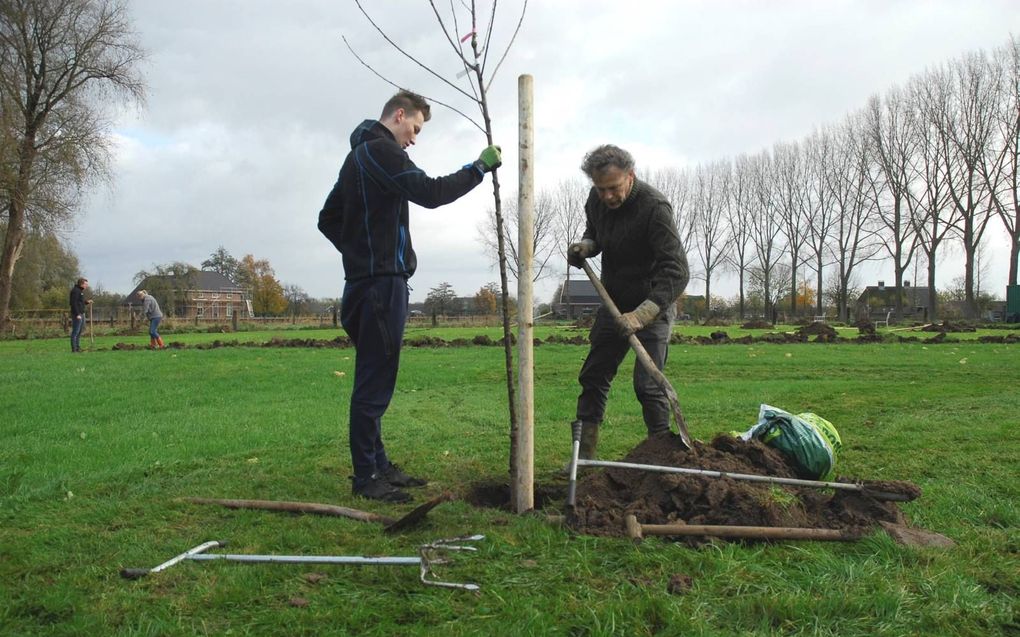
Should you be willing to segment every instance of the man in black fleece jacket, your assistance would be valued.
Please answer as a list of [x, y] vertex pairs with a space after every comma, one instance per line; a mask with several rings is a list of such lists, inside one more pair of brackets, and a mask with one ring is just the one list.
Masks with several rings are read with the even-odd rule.
[[92, 304], [92, 299], [86, 300], [84, 297], [84, 292], [88, 287], [88, 280], [85, 278], [79, 278], [71, 289], [69, 295], [70, 312], [72, 320], [72, 325], [70, 337], [72, 354], [81, 352], [80, 343], [80, 338], [85, 322], [84, 315], [86, 306]]
[[402, 90], [387, 101], [379, 120], [366, 120], [350, 135], [351, 149], [319, 215], [318, 228], [341, 253], [346, 282], [341, 303], [341, 322], [356, 348], [355, 376], [350, 405], [350, 448], [354, 472], [353, 492], [364, 497], [393, 502], [405, 502], [412, 498], [398, 487], [421, 486], [427, 482], [407, 475], [387, 457], [381, 434], [381, 419], [391, 401], [395, 387], [408, 304], [408, 280], [418, 267], [409, 232], [409, 201], [431, 209], [455, 201], [481, 183], [485, 174], [501, 165], [500, 147], [488, 145], [477, 160], [449, 175], [435, 179], [428, 176], [411, 161], [404, 149], [414, 144], [425, 122], [430, 119], [430, 105], [419, 95]]
[[[599, 428], [603, 420], [609, 388], [621, 362], [629, 350], [628, 335], [635, 333], [659, 369], [664, 367], [676, 309], [675, 301], [683, 292], [689, 280], [688, 261], [673, 218], [673, 208], [664, 195], [635, 177], [633, 157], [627, 151], [612, 145], [603, 145], [586, 154], [581, 169], [594, 182], [585, 205], [586, 227], [581, 240], [568, 246], [568, 263], [579, 268], [585, 258], [602, 255], [601, 281], [622, 314], [616, 323], [604, 306], [599, 308], [590, 335], [590, 350], [578, 377], [583, 390], [578, 399], [576, 417], [582, 424], [580, 458], [595, 458]], [[635, 364], [633, 382], [649, 435], [669, 431], [671, 409], [668, 400], [641, 364]]]

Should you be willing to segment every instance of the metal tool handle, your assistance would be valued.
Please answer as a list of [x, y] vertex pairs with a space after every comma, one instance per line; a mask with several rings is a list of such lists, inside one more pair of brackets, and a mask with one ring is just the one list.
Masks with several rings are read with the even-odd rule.
[[136, 568], [125, 568], [120, 571], [121, 577], [128, 579], [138, 579], [152, 573], [159, 572], [195, 555], [202, 553], [210, 548], [223, 547], [227, 545], [226, 541], [208, 541], [172, 558], [161, 564], [150, 569]]

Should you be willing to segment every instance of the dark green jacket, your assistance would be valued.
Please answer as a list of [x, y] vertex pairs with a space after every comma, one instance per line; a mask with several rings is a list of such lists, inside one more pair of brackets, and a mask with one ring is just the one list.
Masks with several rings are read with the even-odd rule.
[[591, 190], [585, 205], [586, 227], [583, 237], [595, 241], [597, 254], [602, 253], [601, 280], [621, 312], [631, 311], [648, 298], [664, 310], [683, 293], [689, 280], [688, 260], [675, 224], [672, 207], [664, 195], [646, 183], [635, 179], [630, 195], [620, 207], [614, 210], [607, 208], [600, 200], [595, 189]]

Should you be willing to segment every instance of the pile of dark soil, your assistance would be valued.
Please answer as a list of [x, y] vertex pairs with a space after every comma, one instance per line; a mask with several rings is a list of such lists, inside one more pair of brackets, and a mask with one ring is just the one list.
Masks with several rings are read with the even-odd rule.
[[818, 341], [831, 341], [836, 339], [838, 335], [837, 330], [833, 327], [823, 322], [810, 322], [799, 328], [798, 333], [802, 336], [816, 335]]
[[772, 324], [767, 321], [760, 319], [755, 319], [742, 324], [741, 327], [743, 329], [770, 329], [773, 327]]
[[[837, 529], [852, 534], [867, 534], [882, 523], [905, 524], [903, 514], [895, 503], [877, 500], [860, 492], [796, 487], [692, 475], [658, 473], [641, 470], [609, 468], [587, 471], [578, 478], [576, 506], [570, 524], [579, 533], [607, 536], [626, 536], [625, 517], [633, 514], [641, 524], [668, 524], [677, 523], [719, 525], [795, 527]], [[696, 441], [694, 450], [686, 451], [672, 434], [662, 434], [645, 440], [625, 458], [625, 462], [794, 478], [798, 477], [795, 469], [780, 452], [757, 441], [744, 442], [729, 435], [719, 435], [709, 445]], [[919, 495], [919, 489], [913, 484], [896, 482], [868, 483], [842, 478], [838, 481], [861, 483], [878, 490]], [[685, 542], [698, 545], [703, 539], [686, 537]]]

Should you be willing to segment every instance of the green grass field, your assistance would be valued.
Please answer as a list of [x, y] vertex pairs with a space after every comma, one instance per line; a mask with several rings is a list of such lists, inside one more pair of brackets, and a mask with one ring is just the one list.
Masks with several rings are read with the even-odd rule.
[[[183, 503], [186, 496], [308, 501], [336, 504], [398, 516], [411, 509], [352, 498], [345, 418], [353, 372], [352, 349], [254, 348], [111, 351], [116, 342], [148, 342], [143, 337], [97, 336], [96, 351], [71, 356], [65, 340], [0, 341], [0, 634], [8, 635], [747, 635], [1014, 635], [1020, 633], [1020, 389], [1020, 346], [968, 342], [932, 345], [919, 343], [673, 346], [666, 372], [678, 391], [694, 437], [702, 439], [753, 424], [760, 403], [823, 415], [839, 427], [845, 445], [837, 473], [875, 480], [910, 480], [925, 494], [902, 508], [915, 524], [957, 540], [953, 549], [907, 549], [879, 532], [856, 543], [715, 544], [697, 550], [653, 539], [635, 547], [628, 540], [574, 536], [539, 517], [451, 502], [431, 511], [426, 525], [396, 536], [383, 536], [378, 525], [346, 519], [227, 509]], [[407, 470], [433, 480], [416, 499], [507, 478], [508, 433], [501, 347], [405, 348], [396, 396], [385, 420], [386, 448]], [[486, 534], [477, 554], [458, 556], [439, 572], [446, 580], [479, 582], [480, 594], [421, 586], [414, 567], [267, 565], [185, 562], [138, 582], [119, 578], [120, 567], [151, 567], [206, 540], [224, 539], [235, 553], [411, 556], [424, 541], [472, 533]], [[578, 370], [587, 347], [545, 344], [535, 349], [535, 460], [538, 485], [563, 485], [554, 472], [567, 460]], [[643, 424], [629, 381], [630, 357], [612, 392], [600, 455], [620, 458], [643, 438]], [[265, 342], [271, 333], [171, 335], [167, 340], [193, 344], [228, 338]], [[674, 574], [690, 575], [694, 586], [682, 595], [667, 592]], [[462, 339], [490, 330], [415, 331]], [[332, 339], [335, 329], [276, 335]]]

